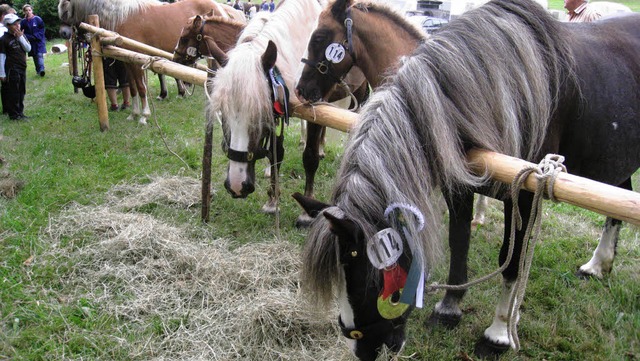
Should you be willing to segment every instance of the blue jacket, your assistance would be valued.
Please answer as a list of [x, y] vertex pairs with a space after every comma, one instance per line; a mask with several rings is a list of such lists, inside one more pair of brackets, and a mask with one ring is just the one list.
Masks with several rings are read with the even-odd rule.
[[46, 48], [45, 27], [44, 21], [38, 16], [35, 16], [30, 19], [23, 18], [20, 24], [25, 36], [29, 41], [31, 45], [31, 50], [29, 53], [32, 57], [34, 54], [41, 53], [43, 54], [47, 52]]

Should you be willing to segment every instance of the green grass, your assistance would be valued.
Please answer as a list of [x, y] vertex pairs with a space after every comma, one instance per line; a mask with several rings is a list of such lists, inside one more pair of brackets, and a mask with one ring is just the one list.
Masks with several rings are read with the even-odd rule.
[[[619, 3], [628, 6], [632, 11], [636, 12], [640, 12], [640, 1], [636, 0], [620, 0], [616, 1], [612, 1], [610, 2]], [[548, 8], [555, 10], [564, 10], [564, 0], [548, 0]], [[599, 0], [590, 0], [592, 2]]]
[[[168, 100], [153, 102], [153, 114], [146, 128], [126, 119], [127, 112], [110, 113], [110, 131], [100, 133], [95, 104], [81, 94], [74, 94], [64, 55], [48, 55], [46, 59], [47, 77], [38, 78], [29, 62], [26, 104], [26, 113], [33, 118], [27, 123], [0, 118], [0, 155], [5, 159], [0, 174], [8, 173], [26, 183], [16, 199], [0, 199], [0, 360], [49, 360], [54, 359], [131, 360], [133, 351], [123, 346], [132, 343], [143, 344], [149, 337], [161, 337], [165, 331], [161, 320], [150, 320], [148, 324], [131, 323], [105, 311], [103, 305], [86, 296], [70, 303], [66, 297], [77, 292], [65, 279], [74, 271], [74, 260], [47, 258], [51, 247], [44, 235], [49, 222], [71, 204], [99, 205], [105, 202], [105, 193], [119, 183], [148, 183], [148, 176], [186, 176], [200, 179], [205, 102], [202, 88], [196, 88], [193, 95], [185, 99], [176, 98], [176, 88], [171, 84]], [[637, 228], [626, 226], [623, 230], [613, 273], [602, 280], [581, 281], [574, 276], [575, 267], [590, 258], [603, 217], [565, 204], [546, 204], [542, 243], [537, 248], [519, 330], [523, 349], [517, 354], [509, 351], [502, 360], [632, 360], [640, 358], [640, 285], [638, 281], [640, 253]], [[194, 233], [230, 240], [238, 245], [260, 242], [277, 234], [274, 218], [258, 211], [266, 199], [267, 179], [260, 179], [256, 193], [246, 200], [232, 200], [222, 188], [227, 163], [219, 150], [220, 132], [218, 125], [215, 130], [212, 184], [217, 191], [213, 197], [210, 224], [201, 224], [199, 206], [179, 210], [156, 203], [138, 210], [170, 223], [190, 227]], [[427, 296], [425, 309], [415, 311], [410, 322], [406, 355], [414, 354], [415, 360], [456, 360], [473, 351], [473, 342], [491, 320], [499, 283], [496, 279], [470, 290], [463, 304], [466, 316], [456, 330], [427, 330], [422, 325], [441, 294]], [[303, 174], [296, 125], [291, 125], [286, 137], [286, 156], [281, 173], [282, 198], [279, 231], [281, 238], [295, 244], [304, 243], [305, 232], [292, 226], [300, 211], [288, 195], [303, 188]], [[474, 232], [470, 261], [471, 278], [483, 275], [495, 268], [501, 235], [501, 206], [493, 201], [487, 224]], [[317, 197], [328, 200], [342, 149], [336, 141], [330, 144], [317, 176]], [[444, 261], [435, 271], [433, 281], [445, 282], [446, 266]], [[90, 238], [65, 239], [79, 249], [91, 244]], [[163, 356], [163, 349], [133, 357], [140, 360]], [[157, 91], [156, 78], [152, 75], [152, 99]], [[183, 320], [172, 321], [177, 327]]]

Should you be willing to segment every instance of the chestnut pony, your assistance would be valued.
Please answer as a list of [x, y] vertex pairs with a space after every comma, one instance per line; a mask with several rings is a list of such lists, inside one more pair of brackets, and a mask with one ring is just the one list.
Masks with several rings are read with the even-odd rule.
[[[88, 15], [98, 14], [101, 27], [117, 32], [121, 35], [168, 52], [173, 52], [178, 40], [182, 26], [192, 16], [209, 13], [212, 9], [216, 15], [229, 17], [244, 22], [244, 15], [240, 12], [227, 5], [220, 4], [213, 0], [185, 0], [170, 4], [163, 3], [157, 0], [60, 0], [58, 7], [58, 13], [62, 23], [71, 26], [75, 26], [82, 22], [86, 22]], [[138, 116], [139, 124], [146, 124], [146, 120], [150, 113], [147, 97], [146, 78], [141, 66], [132, 64], [126, 64], [130, 82], [132, 98], [132, 110], [131, 119]]]

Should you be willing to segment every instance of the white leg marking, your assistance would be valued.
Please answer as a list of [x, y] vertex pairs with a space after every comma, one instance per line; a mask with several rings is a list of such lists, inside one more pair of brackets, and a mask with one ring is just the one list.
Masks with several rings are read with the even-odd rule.
[[614, 225], [607, 219], [602, 235], [590, 261], [580, 267], [580, 271], [598, 278], [602, 278], [605, 273], [609, 273], [611, 271], [615, 255], [615, 249], [621, 226], [621, 224]]
[[488, 198], [482, 195], [478, 195], [476, 203], [474, 209], [474, 216], [472, 222], [472, 227], [479, 225], [483, 225], [485, 221], [485, 216], [486, 210], [488, 206]]
[[[513, 349], [515, 345], [509, 341], [508, 328], [508, 324], [509, 302], [511, 294], [513, 291], [514, 282], [508, 283], [503, 281], [503, 286], [492, 324], [484, 332], [484, 336], [493, 343], [499, 345], [510, 345]], [[516, 319], [519, 320], [519, 310], [517, 310], [518, 314]]]

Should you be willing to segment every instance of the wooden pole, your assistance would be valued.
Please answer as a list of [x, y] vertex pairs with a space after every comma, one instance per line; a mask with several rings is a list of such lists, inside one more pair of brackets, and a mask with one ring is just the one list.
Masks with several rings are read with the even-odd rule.
[[[640, 226], [640, 193], [630, 191], [567, 173], [562, 173], [557, 178], [554, 187], [554, 196], [560, 201], [568, 203], [608, 216]], [[520, 159], [497, 153], [473, 148], [467, 155], [471, 168], [480, 174], [488, 171], [492, 179], [505, 183], [510, 184], [519, 171], [534, 164]], [[357, 120], [357, 114], [341, 109], [328, 106], [314, 106], [302, 105], [297, 102], [293, 102], [294, 115], [307, 120], [343, 131], [351, 129]], [[533, 192], [537, 189], [537, 180], [534, 175], [530, 175], [524, 185], [524, 189]]]
[[[109, 121], [106, 97], [106, 92], [103, 67], [102, 53], [102, 49], [99, 37], [96, 36], [91, 38], [92, 56], [93, 70], [96, 94], [95, 100], [97, 105], [100, 128], [101, 131], [105, 131], [109, 129]], [[97, 27], [99, 27], [98, 15], [88, 15], [89, 23]]]
[[198, 85], [203, 86], [207, 78], [207, 73], [197, 69], [179, 64], [163, 58], [159, 58], [143, 54], [112, 46], [104, 46], [102, 52], [105, 56], [117, 59], [129, 63], [148, 66], [149, 69], [157, 73], [165, 74], [174, 78]]
[[[162, 50], [137, 41], [123, 36], [115, 32], [104, 29], [85, 23], [81, 23], [78, 27], [101, 37], [104, 45], [115, 45], [134, 51], [153, 56], [162, 57], [169, 60], [173, 60], [173, 54]], [[209, 69], [203, 64], [196, 63], [195, 67], [206, 72]], [[104, 44], [105, 40], [108, 44]]]

